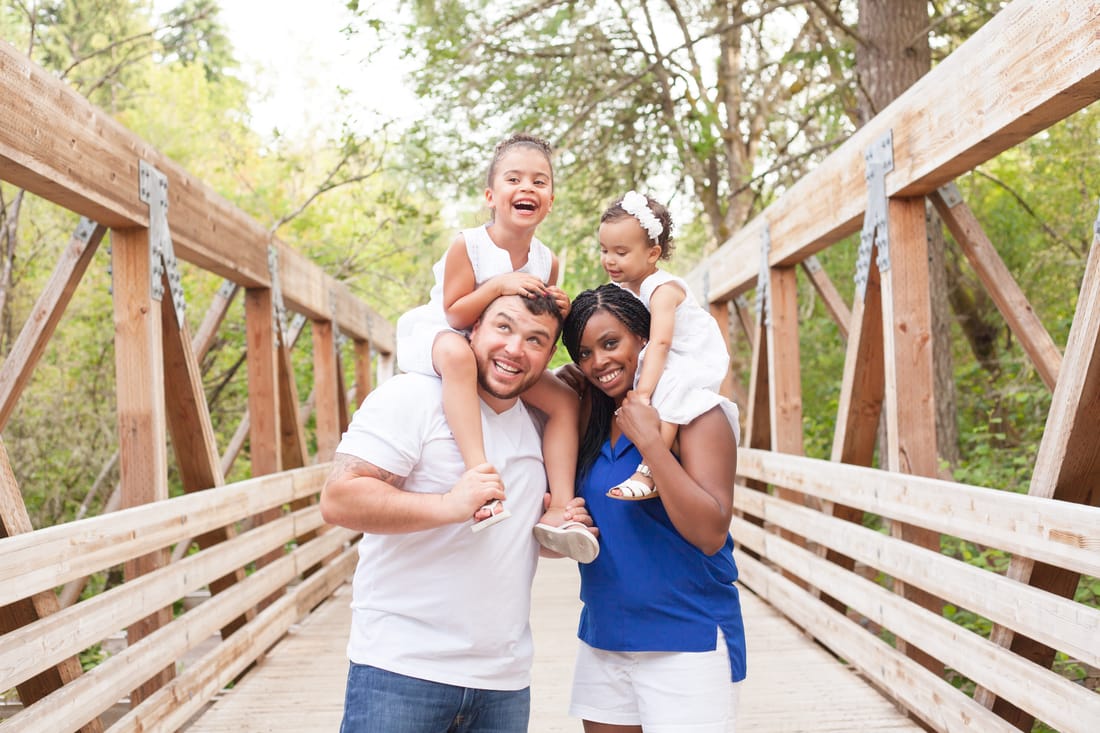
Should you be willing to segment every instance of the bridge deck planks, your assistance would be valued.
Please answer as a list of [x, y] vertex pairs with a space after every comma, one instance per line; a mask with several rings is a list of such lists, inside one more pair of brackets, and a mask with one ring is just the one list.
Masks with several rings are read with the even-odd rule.
[[[873, 687], [825, 651], [748, 590], [741, 590], [749, 638], [749, 676], [740, 693], [739, 730], [778, 733], [872, 730], [888, 732], [922, 730]], [[263, 731], [331, 732], [339, 729], [346, 667], [345, 649], [349, 619], [350, 586], [346, 585], [293, 630], [233, 689], [222, 694], [207, 711], [186, 729], [187, 733], [247, 733]], [[533, 674], [531, 731], [538, 733], [578, 732], [581, 722], [566, 715], [576, 642], [575, 632], [580, 603], [577, 597], [578, 577], [572, 562], [542, 560], [533, 591], [533, 629], [537, 657]]]

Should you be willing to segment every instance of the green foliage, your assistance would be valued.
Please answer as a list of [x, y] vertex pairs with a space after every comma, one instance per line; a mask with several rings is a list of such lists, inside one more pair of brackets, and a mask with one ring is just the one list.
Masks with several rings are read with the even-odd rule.
[[[424, 151], [401, 143], [391, 144], [387, 131], [353, 132], [348, 128], [334, 140], [301, 143], [281, 138], [263, 141], [248, 126], [247, 91], [238, 79], [224, 72], [235, 65], [212, 1], [188, 0], [155, 19], [144, 2], [72, 2], [0, 5], [0, 31], [152, 145], [276, 233], [281, 240], [315, 260], [390, 319], [426, 298], [431, 282], [430, 266], [452, 235], [441, 223], [439, 198], [406, 172]], [[3, 434], [33, 525], [45, 526], [100, 512], [117, 481], [114, 352], [108, 236], [100, 247]], [[18, 216], [18, 247], [0, 335], [0, 351], [10, 347], [77, 223], [73, 215], [28, 195]], [[243, 305], [239, 294], [201, 366], [217, 444], [227, 447], [247, 406]], [[222, 280], [181, 262], [190, 332], [196, 332]], [[308, 397], [312, 360], [308, 328], [292, 358], [302, 400]], [[0, 183], [0, 230], [14, 210], [17, 190]], [[232, 480], [248, 477], [247, 453], [226, 478]], [[169, 450], [171, 493], [182, 490]], [[65, 424], [64, 439], [57, 432], [58, 422]]]
[[[700, 248], [711, 249], [733, 231], [768, 193], [817, 148], [817, 130], [832, 113], [828, 95], [815, 90], [796, 100], [795, 78], [829, 79], [830, 61], [840, 66], [827, 24], [815, 34], [783, 32], [784, 27], [809, 27], [805, 9], [778, 7], [752, 19], [723, 4], [707, 6], [630, 2], [612, 6], [598, 0], [549, 2], [534, 6], [524, 2], [489, 3], [484, 0], [425, 2], [402, 3], [411, 13], [404, 40], [418, 61], [414, 77], [418, 94], [438, 108], [439, 114], [413, 127], [411, 133], [430, 154], [426, 174], [437, 185], [454, 186], [471, 193], [495, 140], [514, 130], [528, 130], [548, 138], [561, 150], [558, 197], [574, 197], [588, 216], [555, 217], [555, 240], [569, 246], [584, 239], [603, 203], [633, 187], [649, 189], [667, 201], [684, 192], [682, 224], [699, 217]], [[366, 29], [380, 27], [370, 8], [355, 2]], [[777, 150], [787, 162], [778, 168], [768, 158]]]

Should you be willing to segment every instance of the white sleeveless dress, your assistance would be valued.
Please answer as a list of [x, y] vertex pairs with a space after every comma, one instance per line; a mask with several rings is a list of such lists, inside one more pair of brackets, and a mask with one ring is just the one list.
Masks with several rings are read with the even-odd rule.
[[[443, 304], [443, 285], [446, 254], [433, 267], [435, 281], [428, 303], [406, 312], [398, 319], [396, 327], [396, 346], [397, 366], [400, 371], [439, 376], [432, 364], [431, 352], [436, 336], [443, 331], [463, 332], [452, 329], [447, 322]], [[495, 244], [489, 236], [488, 224], [462, 231], [468, 257], [473, 269], [476, 285], [480, 286], [491, 277], [515, 271], [534, 275], [548, 285], [553, 262], [552, 252], [536, 238], [532, 238], [526, 265], [513, 271], [510, 254]]]
[[[680, 278], [660, 270], [645, 279], [640, 286], [638, 296], [647, 309], [651, 309], [651, 300], [654, 292], [659, 286], [674, 282], [686, 295], [675, 311], [673, 337], [665, 366], [650, 401], [663, 421], [683, 425], [716, 406], [720, 405], [738, 435], [738, 409], [734, 403], [719, 394], [718, 390], [728, 371], [730, 362], [725, 339], [712, 315], [699, 306], [686, 282]], [[648, 347], [641, 351], [635, 381], [636, 386]]]

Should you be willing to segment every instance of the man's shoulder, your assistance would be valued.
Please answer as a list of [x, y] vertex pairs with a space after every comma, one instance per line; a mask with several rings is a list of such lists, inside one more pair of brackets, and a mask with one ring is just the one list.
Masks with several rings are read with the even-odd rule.
[[389, 378], [375, 387], [368, 395], [363, 404], [364, 407], [375, 407], [398, 408], [412, 412], [422, 408], [433, 408], [440, 405], [442, 385], [440, 378], [416, 373], [402, 373]]

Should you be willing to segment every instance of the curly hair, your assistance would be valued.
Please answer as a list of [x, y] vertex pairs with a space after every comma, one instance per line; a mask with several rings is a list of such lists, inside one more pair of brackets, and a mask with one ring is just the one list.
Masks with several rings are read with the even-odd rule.
[[[649, 340], [650, 313], [639, 299], [628, 291], [614, 284], [609, 283], [594, 289], [584, 291], [577, 295], [563, 324], [562, 341], [574, 362], [578, 361], [582, 336], [590, 318], [597, 313], [605, 311], [620, 320], [627, 329], [644, 339]], [[614, 405], [613, 399], [597, 388], [588, 389], [591, 407], [591, 415], [579, 448], [577, 478], [581, 479], [591, 467], [610, 431]]]

